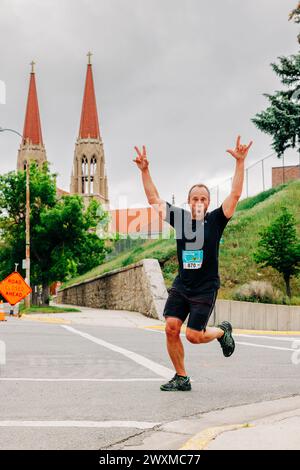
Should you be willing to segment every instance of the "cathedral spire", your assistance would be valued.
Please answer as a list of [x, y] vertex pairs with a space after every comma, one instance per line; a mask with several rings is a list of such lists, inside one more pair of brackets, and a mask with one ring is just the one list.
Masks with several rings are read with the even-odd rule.
[[102, 204], [109, 205], [107, 178], [105, 172], [105, 161], [103, 141], [100, 135], [96, 99], [93, 78], [91, 59], [92, 53], [89, 51], [87, 55], [88, 59], [85, 86], [82, 107], [79, 134], [75, 144], [75, 148], [71, 178], [70, 189], [70, 194], [80, 194], [83, 198], [84, 203], [87, 208], [91, 199], [95, 199]]
[[24, 125], [23, 136], [23, 145], [27, 142], [38, 145], [43, 145], [41, 125], [39, 112], [39, 108], [37, 94], [35, 78], [35, 73], [34, 68], [35, 62], [30, 62], [31, 68], [29, 87], [27, 102], [26, 112]]
[[82, 139], [87, 138], [100, 139], [99, 123], [98, 118], [96, 99], [94, 87], [91, 58], [92, 52], [87, 52], [88, 60], [86, 78], [84, 94], [82, 108], [80, 125], [79, 134], [79, 138]]

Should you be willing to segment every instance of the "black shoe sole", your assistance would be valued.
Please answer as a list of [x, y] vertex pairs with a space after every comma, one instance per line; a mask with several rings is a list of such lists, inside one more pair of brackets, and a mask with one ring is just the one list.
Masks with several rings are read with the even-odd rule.
[[173, 392], [182, 391], [191, 391], [191, 386], [190, 388], [180, 389], [168, 389], [160, 388], [161, 391]]
[[229, 331], [230, 331], [231, 334], [232, 332], [232, 327], [231, 323], [227, 321], [223, 321], [221, 324]]

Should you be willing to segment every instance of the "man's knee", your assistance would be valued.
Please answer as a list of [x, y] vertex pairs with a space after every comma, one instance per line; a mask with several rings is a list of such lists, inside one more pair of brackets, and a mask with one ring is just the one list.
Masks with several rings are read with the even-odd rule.
[[169, 317], [168, 319], [167, 317], [166, 325], [165, 329], [167, 337], [170, 339], [175, 339], [179, 337], [182, 323], [183, 322], [179, 319], [171, 317]]
[[186, 333], [186, 337], [188, 341], [194, 344], [204, 343], [205, 341], [205, 331], [203, 330], [199, 331], [195, 330], [192, 330], [187, 328]]

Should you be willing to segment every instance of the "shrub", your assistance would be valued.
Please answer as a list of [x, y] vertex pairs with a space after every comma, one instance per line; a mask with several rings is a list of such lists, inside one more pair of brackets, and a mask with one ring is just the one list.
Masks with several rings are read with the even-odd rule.
[[293, 305], [297, 306], [300, 305], [300, 297], [298, 296], [292, 296], [290, 299], [288, 296], [284, 296], [283, 303], [286, 305]]
[[269, 303], [278, 304], [283, 303], [284, 297], [282, 293], [278, 290], [273, 287], [269, 282], [263, 281], [250, 281], [252, 282], [243, 285], [238, 288], [234, 291], [233, 298], [236, 300], [254, 302]]

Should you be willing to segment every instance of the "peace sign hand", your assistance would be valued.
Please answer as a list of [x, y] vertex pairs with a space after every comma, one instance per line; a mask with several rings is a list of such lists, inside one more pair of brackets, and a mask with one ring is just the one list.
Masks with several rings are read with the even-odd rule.
[[243, 161], [246, 158], [248, 151], [250, 148], [253, 142], [251, 140], [247, 147], [247, 145], [241, 145], [240, 142], [240, 136], [238, 136], [236, 144], [236, 148], [234, 150], [230, 149], [227, 149], [226, 152], [230, 153], [235, 159], [239, 161]]
[[143, 151], [141, 152], [136, 146], [134, 147], [136, 151], [138, 156], [134, 159], [133, 160], [141, 171], [145, 171], [148, 168], [149, 162], [147, 159], [146, 150], [145, 146], [143, 146]]

